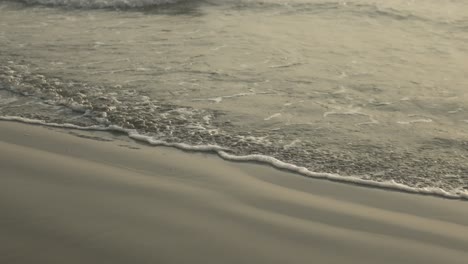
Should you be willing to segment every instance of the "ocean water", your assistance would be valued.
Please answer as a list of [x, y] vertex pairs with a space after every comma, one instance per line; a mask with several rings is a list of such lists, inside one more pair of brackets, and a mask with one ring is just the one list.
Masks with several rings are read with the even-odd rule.
[[148, 143], [216, 152], [226, 159], [259, 161], [310, 176], [454, 197], [468, 197], [468, 2], [464, 0], [392, 0], [384, 1], [358, 0], [342, 1], [320, 0], [220, 0], [216, 1], [128, 0], [40, 0], [0, 1], [0, 114], [3, 119], [44, 123], [72, 128], [120, 130]]

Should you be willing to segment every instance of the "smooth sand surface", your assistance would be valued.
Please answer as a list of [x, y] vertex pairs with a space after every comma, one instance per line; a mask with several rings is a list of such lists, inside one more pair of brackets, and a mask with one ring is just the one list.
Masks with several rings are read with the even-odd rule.
[[[10, 122], [0, 122], [0, 263], [278, 263], [468, 263], [468, 202], [381, 190], [306, 178], [261, 165], [226, 162], [213, 155], [189, 153], [167, 148], [146, 146], [128, 141], [123, 141], [110, 134], [75, 131], [81, 137], [59, 130]], [[97, 137], [100, 141], [82, 137]], [[102, 141], [111, 137], [114, 141]]]

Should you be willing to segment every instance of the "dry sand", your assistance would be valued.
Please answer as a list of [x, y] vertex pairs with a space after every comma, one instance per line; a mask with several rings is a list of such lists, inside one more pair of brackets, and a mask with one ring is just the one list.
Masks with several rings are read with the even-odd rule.
[[[109, 134], [85, 132], [76, 132], [83, 136], [70, 135], [67, 131], [0, 121], [0, 263], [189, 263], [450, 263], [468, 264], [468, 202], [381, 190], [306, 178], [260, 165], [226, 162], [212, 155], [182, 152], [174, 149], [147, 146], [121, 140]], [[102, 141], [106, 138], [113, 138], [113, 141]]]

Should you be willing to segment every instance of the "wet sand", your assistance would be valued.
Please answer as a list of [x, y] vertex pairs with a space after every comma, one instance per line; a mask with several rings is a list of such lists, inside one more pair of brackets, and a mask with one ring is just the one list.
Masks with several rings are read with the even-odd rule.
[[306, 178], [257, 164], [231, 163], [209, 154], [187, 153], [170, 148], [152, 147], [121, 140], [109, 134], [73, 131], [82, 136], [71, 135], [68, 131], [0, 121], [0, 263], [315, 263], [465, 263], [468, 258], [468, 202], [381, 190]]

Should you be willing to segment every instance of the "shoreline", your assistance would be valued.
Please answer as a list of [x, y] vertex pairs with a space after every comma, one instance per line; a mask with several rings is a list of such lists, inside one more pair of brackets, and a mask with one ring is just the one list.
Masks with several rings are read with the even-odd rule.
[[121, 133], [132, 140], [154, 147], [168, 147], [183, 151], [213, 154], [229, 162], [248, 163], [254, 163], [274, 168], [283, 171], [299, 175], [303, 177], [329, 181], [344, 184], [384, 190], [398, 192], [457, 200], [468, 201], [468, 191], [453, 190], [449, 191], [434, 187], [430, 187], [418, 188], [395, 182], [382, 182], [364, 179], [356, 176], [344, 176], [336, 174], [323, 172], [315, 172], [300, 166], [282, 161], [270, 156], [256, 154], [243, 156], [239, 156], [228, 153], [228, 149], [215, 145], [191, 145], [184, 143], [170, 143], [160, 140], [156, 140], [151, 137], [143, 135], [131, 130], [115, 126], [104, 127], [98, 126], [82, 127], [72, 124], [64, 124], [48, 123], [41, 120], [31, 119], [14, 116], [0, 116], [0, 122], [16, 122], [29, 125], [36, 125], [61, 129], [72, 129], [94, 133], [98, 131], [110, 133]]
[[259, 164], [228, 162], [214, 155], [199, 153], [189, 153], [165, 147], [151, 147], [105, 132], [75, 131], [74, 135], [65, 130], [10, 122], [0, 122], [0, 194], [1, 224], [6, 230], [0, 241], [4, 248], [0, 253], [0, 262], [12, 263], [213, 263], [309, 263], [312, 259], [324, 263], [465, 263], [468, 255], [468, 202], [389, 191], [302, 177]]

